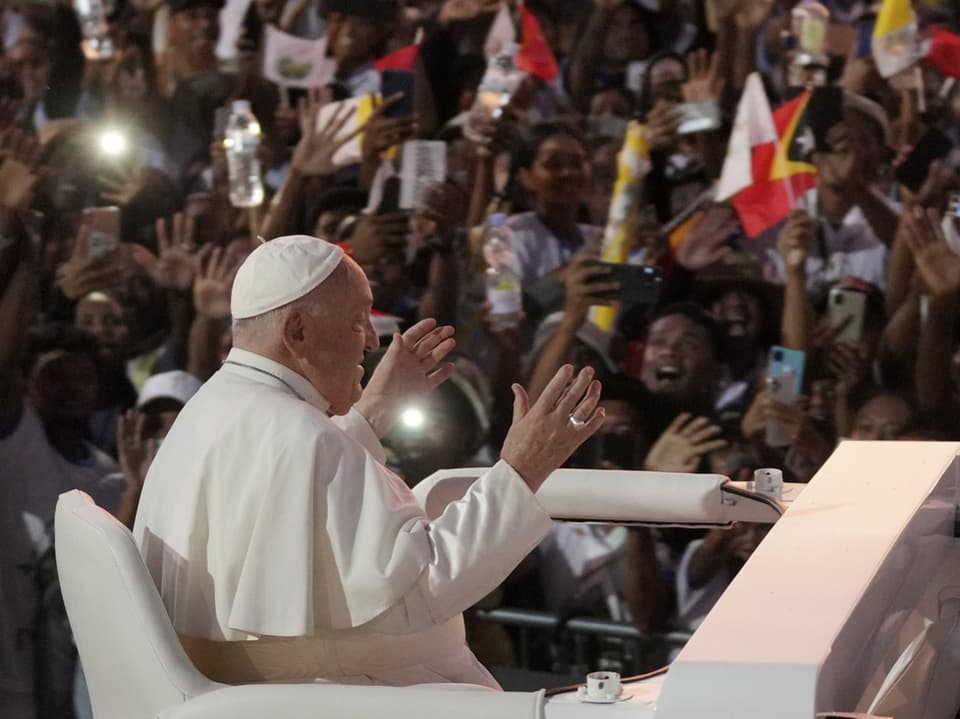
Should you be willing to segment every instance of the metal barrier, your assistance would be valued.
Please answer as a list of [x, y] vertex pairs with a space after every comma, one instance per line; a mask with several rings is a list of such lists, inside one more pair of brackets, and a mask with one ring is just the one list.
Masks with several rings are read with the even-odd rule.
[[[510, 608], [474, 609], [469, 615], [476, 620], [498, 624], [515, 630], [519, 670], [545, 670], [564, 677], [575, 676], [582, 677], [586, 672], [602, 669], [633, 675], [656, 669], [666, 663], [672, 653], [682, 647], [691, 636], [691, 632], [677, 631], [649, 634], [628, 623], [585, 617], [562, 618], [554, 614], [530, 610]], [[549, 647], [549, 667], [535, 667], [531, 652], [532, 638], [538, 634], [542, 645]]]

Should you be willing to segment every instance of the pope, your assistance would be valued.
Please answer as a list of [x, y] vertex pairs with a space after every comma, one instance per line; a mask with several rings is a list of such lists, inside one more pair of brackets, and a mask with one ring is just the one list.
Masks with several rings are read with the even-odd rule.
[[363, 356], [379, 346], [371, 321], [372, 293], [361, 268], [336, 246], [308, 236], [289, 236], [263, 244], [248, 257], [237, 273], [231, 296], [234, 344], [222, 368], [186, 404], [159, 450], [146, 479], [134, 529], [138, 545], [186, 651], [202, 673], [225, 683], [326, 680], [344, 683], [403, 685], [446, 681], [498, 686], [466, 646], [461, 612], [492, 591], [547, 533], [552, 523], [535, 496], [539, 487], [603, 422], [599, 384], [589, 369], [561, 368], [534, 404], [520, 385], [514, 385], [514, 415], [498, 462], [436, 518], [430, 519], [413, 491], [386, 467], [380, 441], [409, 401], [448, 379], [453, 366], [445, 360], [454, 347], [453, 329], [425, 320], [394, 338], [365, 389], [361, 388]]

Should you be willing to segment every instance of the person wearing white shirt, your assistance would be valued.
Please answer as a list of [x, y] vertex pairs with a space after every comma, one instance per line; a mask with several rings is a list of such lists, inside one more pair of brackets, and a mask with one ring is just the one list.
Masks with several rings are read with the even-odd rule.
[[380, 441], [408, 400], [446, 380], [453, 366], [443, 361], [454, 345], [453, 330], [427, 319], [394, 338], [364, 391], [360, 385], [363, 356], [379, 344], [370, 319], [372, 295], [363, 271], [337, 247], [309, 236], [280, 237], [257, 248], [240, 267], [233, 288], [234, 346], [223, 367], [191, 399], [176, 420], [148, 473], [133, 532], [178, 634], [199, 669], [216, 680], [234, 682], [324, 679], [347, 683], [405, 684], [452, 681], [498, 686], [465, 645], [461, 612], [492, 591], [546, 534], [552, 523], [534, 495], [541, 484], [604, 420], [597, 406], [600, 388], [591, 371], [563, 367], [537, 402], [531, 405], [523, 388], [515, 386], [514, 422], [504, 442], [500, 460], [436, 517], [429, 517], [414, 492], [384, 466]]
[[[859, 206], [853, 205], [847, 210], [839, 224], [835, 225], [822, 216], [818, 218], [817, 242], [806, 259], [807, 288], [815, 295], [822, 295], [830, 287], [849, 278], [856, 278], [879, 288], [885, 287], [887, 247], [878, 239]], [[767, 280], [781, 284], [785, 281], [786, 267], [775, 245], [766, 247], [766, 261], [764, 273]], [[804, 203], [806, 207], [817, 208], [817, 193], [814, 189], [805, 195]]]
[[[885, 114], [880, 106], [866, 98], [848, 92], [843, 95], [843, 119], [827, 130], [822, 145], [812, 152], [811, 158], [817, 170], [817, 188], [806, 193], [797, 206], [806, 209], [818, 222], [819, 227], [813, 247], [809, 247], [806, 270], [808, 289], [816, 296], [824, 293], [829, 286], [853, 277], [882, 289], [885, 285], [886, 259], [897, 223], [897, 212], [875, 187], [880, 165], [892, 158], [890, 126]], [[766, 279], [783, 284], [786, 275], [784, 265], [775, 248], [775, 233], [760, 242], [766, 249]]]

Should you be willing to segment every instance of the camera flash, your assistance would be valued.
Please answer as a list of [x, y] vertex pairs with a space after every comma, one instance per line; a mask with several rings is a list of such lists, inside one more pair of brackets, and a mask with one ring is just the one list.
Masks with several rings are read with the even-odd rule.
[[127, 139], [120, 131], [113, 129], [103, 131], [99, 138], [99, 146], [102, 153], [109, 156], [118, 156], [124, 153], [128, 144]]
[[406, 428], [411, 429], [417, 429], [423, 426], [425, 419], [424, 413], [420, 409], [414, 408], [411, 408], [404, 410], [401, 416], [401, 421]]

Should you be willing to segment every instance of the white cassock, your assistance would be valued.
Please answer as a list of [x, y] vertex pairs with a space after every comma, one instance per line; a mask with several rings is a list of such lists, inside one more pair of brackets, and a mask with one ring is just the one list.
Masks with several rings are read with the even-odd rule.
[[181, 641], [198, 667], [212, 678], [227, 682], [327, 679], [339, 682], [400, 685], [452, 681], [498, 686], [466, 646], [461, 612], [493, 590], [550, 530], [551, 520], [517, 473], [503, 460], [476, 481], [464, 499], [448, 505], [442, 515], [431, 521], [412, 491], [383, 465], [383, 449], [365, 419], [355, 411], [339, 419], [327, 417], [328, 403], [304, 377], [262, 356], [233, 348], [225, 364], [185, 406], [150, 468], [133, 532]]

